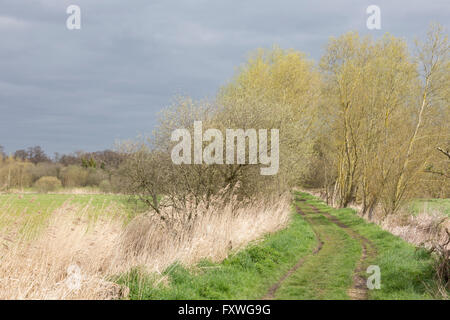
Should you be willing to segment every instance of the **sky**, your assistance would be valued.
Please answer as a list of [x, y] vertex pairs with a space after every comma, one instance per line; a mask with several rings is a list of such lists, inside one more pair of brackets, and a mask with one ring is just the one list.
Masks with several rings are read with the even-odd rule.
[[[115, 0], [0, 0], [0, 143], [8, 153], [39, 144], [48, 154], [103, 150], [114, 147], [115, 142], [151, 133], [157, 120], [158, 112], [171, 104], [177, 95], [190, 96], [196, 99], [213, 98], [219, 88], [230, 80], [252, 51], [258, 48], [271, 48], [274, 44], [287, 49], [293, 48], [307, 53], [310, 58], [318, 61], [330, 37], [353, 31], [378, 37], [387, 32], [406, 39], [412, 46], [414, 38], [424, 38], [429, 24], [434, 21], [449, 29], [450, 13], [450, 0], [421, 1], [413, 0], [368, 1], [308, 0]], [[381, 30], [369, 30], [366, 26], [367, 15], [366, 10], [369, 5], [379, 5], [381, 13]], [[81, 10], [81, 30], [69, 30], [66, 26], [68, 5], [78, 5]]]

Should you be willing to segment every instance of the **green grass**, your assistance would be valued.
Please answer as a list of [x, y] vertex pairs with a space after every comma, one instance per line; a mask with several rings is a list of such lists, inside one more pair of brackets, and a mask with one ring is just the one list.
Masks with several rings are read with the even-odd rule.
[[[314, 213], [308, 215], [313, 226], [320, 236], [324, 243], [321, 250], [315, 255], [310, 256], [296, 272], [286, 280], [278, 291], [275, 297], [278, 299], [348, 299], [347, 290], [352, 285], [352, 279], [353, 271], [360, 256], [361, 250], [358, 241], [349, 236], [346, 232], [324, 217], [325, 216]], [[303, 203], [299, 203], [299, 207], [306, 207]], [[303, 212], [307, 212], [304, 208]]]
[[386, 231], [382, 230], [379, 226], [373, 223], [368, 223], [357, 215], [353, 209], [333, 209], [329, 207], [323, 202], [314, 197], [307, 194], [302, 194], [301, 196], [308, 199], [308, 202], [336, 217], [345, 224], [349, 226], [354, 230], [374, 243], [378, 253], [370, 263], [379, 266], [381, 271], [381, 290], [369, 290], [369, 299], [429, 299], [433, 298], [432, 293], [426, 287], [433, 288], [435, 284], [433, 276], [433, 259], [429, 253], [422, 249], [419, 249]]
[[260, 299], [265, 295], [270, 287], [302, 257], [309, 254], [316, 245], [316, 240], [313, 232], [309, 225], [297, 214], [293, 214], [292, 221], [289, 227], [276, 233], [267, 235], [262, 243], [251, 244], [244, 250], [232, 255], [221, 263], [215, 263], [205, 260], [190, 268], [175, 264], [166, 269], [163, 274], [169, 278], [169, 284], [157, 283], [159, 277], [135, 270], [128, 274], [122, 275], [117, 281], [130, 287], [130, 299]]
[[0, 194], [0, 204], [6, 204], [6, 202], [10, 203], [14, 209], [26, 213], [41, 212], [52, 211], [61, 206], [64, 202], [69, 201], [74, 204], [85, 205], [89, 204], [99, 209], [109, 204], [113, 201], [118, 201], [122, 202], [126, 200], [124, 196], [98, 194], [92, 195], [86, 195], [82, 194], [78, 195], [64, 194], [41, 194], [32, 193], [28, 194]]
[[414, 215], [421, 213], [425, 213], [438, 212], [450, 216], [450, 199], [413, 199], [410, 203], [406, 205], [407, 210]]
[[26, 194], [0, 194], [0, 229], [4, 228], [11, 224], [19, 224], [19, 232], [32, 238], [39, 233], [55, 210], [64, 204], [75, 205], [85, 209], [87, 214], [94, 218], [99, 216], [108, 212], [107, 208], [111, 206], [119, 206], [121, 213], [125, 214], [130, 218], [135, 214], [135, 205], [129, 202], [127, 196], [120, 195], [98, 194], [46, 194], [28, 193]]
[[[302, 266], [286, 279], [274, 297], [278, 299], [348, 299], [348, 288], [351, 287], [353, 271], [360, 257], [361, 249], [359, 242], [320, 214], [311, 215], [314, 229], [322, 235], [324, 243], [321, 251], [315, 255], [310, 254], [318, 243], [312, 228], [301, 216], [293, 213], [292, 223], [285, 229], [265, 237], [264, 241], [252, 244], [219, 263], [214, 263], [206, 260], [189, 267], [175, 264], [164, 270], [163, 275], [149, 274], [137, 269], [117, 277], [116, 282], [129, 286], [131, 299], [258, 299], [263, 297], [271, 286], [276, 282], [303, 257], [305, 260]], [[430, 254], [409, 244], [372, 223], [368, 223], [356, 215], [354, 209], [332, 209], [313, 196], [303, 193], [298, 195], [308, 200], [304, 202], [298, 202], [299, 207], [309, 203], [334, 216], [371, 241], [376, 247], [377, 253], [368, 263], [380, 266], [381, 272], [381, 290], [369, 290], [369, 299], [430, 299], [434, 297], [426, 287], [433, 287], [433, 260]]]
[[[259, 299], [266, 295], [269, 288], [276, 282], [302, 258], [306, 258], [303, 265], [282, 283], [274, 298], [281, 299], [348, 299], [347, 292], [352, 283], [352, 273], [360, 256], [361, 248], [359, 242], [351, 237], [343, 230], [320, 214], [309, 214], [312, 226], [293, 210], [291, 223], [288, 227], [273, 234], [268, 235], [261, 241], [250, 244], [241, 251], [233, 253], [220, 264], [205, 260], [193, 266], [172, 265], [163, 272], [163, 282], [160, 275], [146, 273], [138, 269], [116, 277], [116, 281], [130, 287], [130, 299]], [[296, 202], [306, 213], [308, 204], [312, 204], [322, 211], [331, 214], [376, 245], [377, 253], [369, 263], [380, 266], [381, 272], [381, 290], [369, 290], [369, 299], [433, 299], [429, 289], [435, 286], [433, 279], [433, 260], [431, 255], [422, 249], [418, 249], [372, 223], [368, 223], [356, 215], [353, 209], [332, 209], [316, 198], [308, 194], [301, 193], [297, 194], [307, 201]], [[103, 213], [110, 204], [119, 205], [131, 216], [136, 211], [136, 204], [128, 202], [128, 197], [115, 195], [15, 194], [0, 194], [0, 229], [11, 222], [24, 223], [23, 230], [30, 234], [30, 228], [39, 229], [55, 209], [66, 203], [88, 206], [94, 215]], [[318, 243], [312, 228], [321, 235], [324, 245], [317, 255], [310, 254]], [[437, 201], [438, 205], [449, 203], [444, 201]]]

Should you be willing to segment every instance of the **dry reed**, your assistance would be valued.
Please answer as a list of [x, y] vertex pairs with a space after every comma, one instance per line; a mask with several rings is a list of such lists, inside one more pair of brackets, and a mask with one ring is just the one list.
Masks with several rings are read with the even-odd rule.
[[[144, 214], [136, 217], [127, 224], [120, 207], [111, 207], [104, 209], [110, 212], [93, 219], [89, 211], [93, 208], [66, 203], [52, 213], [43, 231], [33, 238], [19, 235], [20, 223], [10, 223], [0, 230], [0, 299], [115, 299], [127, 296], [127, 289], [110, 281], [111, 277], [128, 271], [136, 267], [143, 268], [149, 272], [159, 273], [176, 261], [188, 266], [206, 257], [217, 262], [227, 257], [231, 250], [238, 250], [250, 242], [261, 238], [264, 234], [281, 229], [289, 222], [290, 200], [285, 196], [280, 199], [241, 204], [235, 202], [219, 206], [197, 206], [196, 218], [189, 223], [179, 223], [177, 228], [168, 228], [153, 214]], [[0, 209], [8, 210], [8, 204]], [[8, 214], [2, 214], [0, 218], [5, 218]]]

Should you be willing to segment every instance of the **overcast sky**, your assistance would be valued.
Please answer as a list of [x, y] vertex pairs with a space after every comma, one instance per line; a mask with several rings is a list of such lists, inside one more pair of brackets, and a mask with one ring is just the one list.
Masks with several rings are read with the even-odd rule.
[[[227, 82], [253, 49], [277, 44], [283, 48], [293, 48], [306, 52], [313, 60], [319, 58], [329, 37], [354, 30], [363, 34], [370, 33], [377, 37], [387, 32], [406, 38], [411, 43], [414, 38], [423, 37], [430, 22], [438, 21], [448, 29], [450, 18], [450, 0], [421, 1], [413, 0], [367, 1], [307, 0], [183, 0], [138, 0], [0, 0], [0, 143], [9, 152], [35, 145], [41, 145], [50, 156], [55, 152], [66, 153], [78, 150], [91, 151], [112, 148], [116, 140], [129, 139], [152, 131], [158, 111], [170, 104], [175, 95], [188, 95], [196, 98], [213, 97], [220, 86]], [[71, 3], [81, 7], [81, 30], [67, 30], [66, 25], [66, 9]], [[381, 30], [368, 30], [366, 8], [373, 3], [381, 8]]]

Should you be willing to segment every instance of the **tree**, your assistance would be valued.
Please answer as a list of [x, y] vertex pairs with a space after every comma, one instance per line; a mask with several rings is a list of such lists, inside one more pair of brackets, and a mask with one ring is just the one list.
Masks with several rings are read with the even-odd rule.
[[40, 146], [36, 146], [28, 148], [28, 158], [30, 161], [31, 162], [35, 164], [43, 162], [50, 162], [50, 160]]
[[[381, 202], [386, 214], [395, 213], [404, 200], [413, 194], [415, 187], [419, 183], [424, 167], [433, 157], [433, 150], [448, 130], [448, 46], [440, 28], [430, 32], [427, 44], [421, 47], [418, 58], [424, 71], [423, 84], [417, 68], [418, 64], [409, 53], [405, 42], [387, 34], [382, 39], [375, 41], [368, 37], [362, 38], [356, 33], [350, 33], [331, 40], [320, 64], [324, 81], [323, 97], [326, 102], [321, 112], [330, 125], [324, 127], [322, 133], [334, 138], [327, 152], [336, 155], [336, 176], [333, 195], [334, 203], [341, 208], [354, 201], [362, 204], [363, 212], [371, 217], [374, 207]], [[421, 105], [414, 109], [419, 100]]]
[[[436, 148], [441, 139], [448, 139], [449, 104], [450, 90], [450, 50], [448, 42], [448, 36], [444, 34], [443, 28], [438, 25], [431, 25], [430, 29], [427, 36], [426, 42], [422, 44], [418, 42], [418, 62], [421, 70], [422, 82], [420, 88], [420, 99], [415, 114], [415, 119], [412, 133], [408, 139], [406, 152], [403, 157], [400, 171], [395, 183], [395, 190], [389, 204], [388, 208], [389, 212], [394, 212], [398, 209], [410, 186], [416, 182], [414, 178], [418, 176], [424, 169], [427, 164], [429, 157], [422, 156], [425, 147], [428, 155], [432, 153], [432, 148]], [[444, 127], [448, 131], [441, 131]], [[438, 119], [444, 119], [444, 123]]]
[[[243, 185], [243, 189], [254, 189], [277, 186], [279, 192], [301, 181], [307, 172], [308, 157], [313, 153], [312, 134], [312, 126], [317, 124], [316, 120], [320, 93], [320, 76], [314, 67], [313, 62], [307, 59], [305, 54], [294, 50], [283, 50], [275, 46], [272, 50], [260, 49], [250, 55], [249, 59], [240, 69], [232, 81], [221, 89], [218, 99], [219, 110], [215, 120], [214, 126], [223, 129], [228, 128], [279, 129], [280, 135], [280, 169], [276, 176], [263, 178], [251, 175], [246, 176], [253, 177]], [[232, 166], [225, 168], [228, 180], [240, 175], [245, 176], [244, 170], [254, 170], [248, 166]]]
[[326, 52], [321, 61], [321, 68], [324, 78], [324, 98], [326, 102], [322, 114], [328, 114], [330, 126], [326, 131], [329, 137], [334, 137], [330, 152], [335, 154], [337, 173], [333, 197], [336, 205], [343, 207], [360, 197], [363, 203], [363, 211], [371, 210], [380, 198], [380, 194], [390, 173], [390, 161], [388, 157], [393, 154], [392, 150], [401, 137], [398, 121], [408, 104], [408, 97], [411, 92], [411, 84], [415, 76], [415, 68], [408, 54], [405, 42], [388, 35], [377, 41], [373, 41], [370, 37], [360, 38], [357, 33], [348, 33], [336, 39], [331, 39]]
[[14, 156], [15, 159], [22, 160], [27, 160], [28, 158], [28, 152], [22, 149], [15, 151]]

